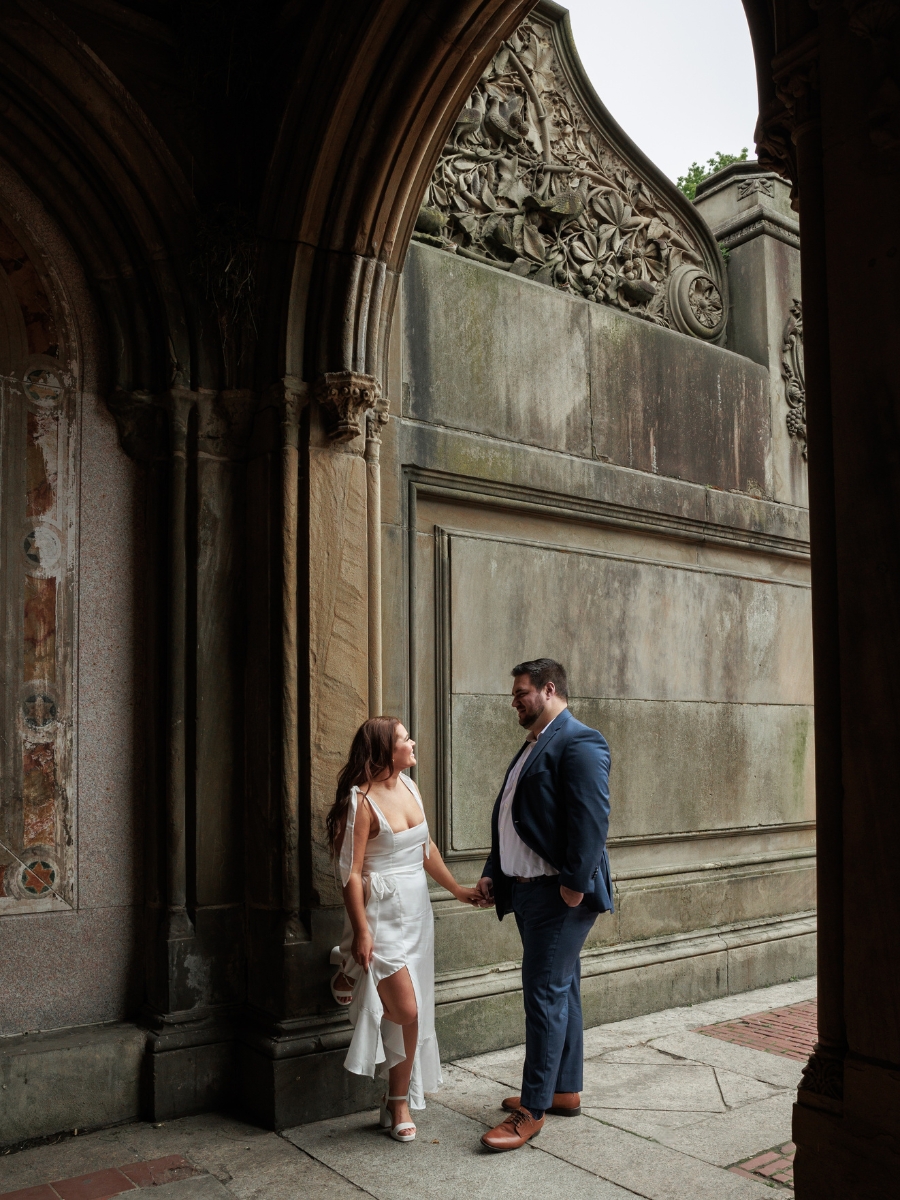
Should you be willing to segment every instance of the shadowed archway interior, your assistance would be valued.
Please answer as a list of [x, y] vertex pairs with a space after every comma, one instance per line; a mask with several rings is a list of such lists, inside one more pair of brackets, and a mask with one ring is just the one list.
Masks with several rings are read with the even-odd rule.
[[[11, 3], [0, 8], [0, 130], [4, 360], [4, 456], [4, 556], [26, 546], [57, 561], [4, 560], [5, 629], [30, 626], [6, 661], [36, 660], [2, 711], [31, 767], [10, 783], [0, 825], [11, 844], [28, 808], [35, 835], [4, 863], [3, 970], [21, 981], [4, 1033], [124, 1021], [116, 1061], [131, 1064], [122, 1112], [105, 1096], [95, 1124], [149, 1111], [158, 1119], [232, 1101], [235, 1086], [253, 1115], [276, 1128], [308, 1118], [307, 1092], [321, 1087], [318, 1117], [365, 1104], [369, 1091], [340, 1071], [343, 1018], [328, 1006], [326, 957], [338, 919], [321, 844], [321, 810], [351, 733], [377, 700], [390, 698], [450, 735], [405, 656], [399, 684], [385, 665], [410, 651], [390, 630], [448, 622], [421, 672], [452, 672], [453, 587], [466, 554], [476, 573], [491, 530], [453, 525], [475, 509], [460, 479], [479, 481], [484, 509], [513, 511], [528, 454], [559, 449], [519, 430], [507, 467], [478, 464], [462, 425], [432, 453], [421, 390], [406, 370], [425, 344], [429, 272], [476, 270], [531, 302], [561, 215], [550, 211], [559, 188], [534, 186], [508, 205], [511, 238], [532, 238], [520, 279], [475, 200], [474, 225], [451, 253], [412, 237], [422, 207], [443, 210], [432, 183], [475, 93], [510, 126], [512, 95], [495, 60], [532, 8], [521, 0], [349, 3]], [[898, 504], [894, 199], [900, 144], [896, 5], [850, 0], [745, 0], [759, 76], [758, 173], [788, 179], [799, 211], [808, 439], [818, 861], [819, 1040], [795, 1108], [798, 1195], [864, 1196], [888, 1187], [897, 1154], [900, 1046], [896, 808]], [[71, 1125], [62, 1086], [39, 1112], [17, 1108], [6, 1141]], [[616, 517], [596, 482], [620, 466], [590, 449], [582, 508], [606, 530]], [[57, 508], [7, 516], [22, 457]], [[760, 499], [746, 481], [709, 488], [706, 503], [733, 504], [753, 537]], [[446, 984], [447, 1038], [476, 1021], [467, 994]], [[639, 510], [660, 516], [671, 477], [649, 466]], [[598, 322], [608, 309], [561, 293], [553, 302]], [[417, 569], [421, 530], [430, 522], [430, 570]], [[50, 591], [66, 638], [51, 650]], [[382, 589], [382, 562], [396, 563], [402, 586]], [[502, 131], [481, 149], [509, 163]], [[637, 296], [635, 267], [612, 291]], [[610, 192], [589, 199], [625, 221]], [[544, 475], [538, 491], [573, 493]], [[53, 710], [53, 738], [34, 737]], [[575, 413], [558, 435], [579, 437]]]

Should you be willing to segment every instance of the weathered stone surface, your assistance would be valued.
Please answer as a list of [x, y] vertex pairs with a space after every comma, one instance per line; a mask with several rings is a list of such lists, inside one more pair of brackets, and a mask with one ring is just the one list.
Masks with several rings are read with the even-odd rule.
[[768, 374], [745, 358], [663, 329], [622, 317], [602, 307], [591, 306], [591, 399], [595, 456], [640, 471], [766, 496], [765, 464], [769, 438]]
[[[743, 823], [772, 824], [812, 819], [812, 714], [808, 706], [576, 698], [570, 708], [583, 723], [600, 730], [614, 749], [613, 765], [616, 805], [611, 824], [611, 836], [647, 834], [680, 830], [730, 828]], [[464, 694], [453, 697], [453, 844], [455, 849], [481, 848], [488, 844], [490, 813], [508, 761], [522, 743], [522, 732], [509, 718], [506, 697]], [[485, 643], [495, 631], [486, 631]]]
[[419, 420], [587, 457], [591, 456], [588, 306], [538, 285], [420, 246], [412, 246], [404, 274], [404, 363], [409, 392], [401, 414]]
[[[562, 1193], [574, 1200], [622, 1200], [629, 1194], [619, 1187], [530, 1146], [513, 1155], [504, 1154], [490, 1155], [480, 1150], [479, 1141], [486, 1125], [436, 1102], [416, 1117], [419, 1134], [399, 1157], [395, 1143], [374, 1128], [376, 1113], [368, 1112], [286, 1131], [286, 1137], [311, 1157], [332, 1168], [380, 1200], [395, 1200], [399, 1194], [412, 1193], [426, 1200], [446, 1196], [450, 1192], [476, 1200], [515, 1200], [526, 1192]], [[457, 1150], [460, 1145], [472, 1147], [469, 1153], [462, 1157]]]
[[136, 1119], [140, 1114], [139, 1076], [147, 1034], [133, 1025], [120, 1024], [53, 1033], [39, 1033], [4, 1039], [0, 1046], [0, 1145], [76, 1127], [90, 1128]]
[[791, 313], [801, 296], [800, 273], [799, 226], [790, 205], [790, 190], [785, 180], [751, 162], [732, 165], [703, 183], [695, 203], [729, 251], [728, 272], [732, 317], [728, 331], [728, 348], [767, 368], [771, 431], [766, 456], [766, 494], [779, 501], [804, 506], [808, 503], [805, 423], [802, 438], [792, 436], [787, 420], [792, 408], [787, 403], [784, 355], [785, 332]]
[[453, 691], [463, 694], [504, 692], [511, 664], [542, 653], [565, 660], [574, 695], [641, 699], [803, 705], [811, 701], [811, 645], [808, 620], [809, 594], [805, 587], [779, 586], [753, 578], [651, 564], [521, 542], [458, 536], [450, 543], [453, 566], [451, 612], [454, 657]]
[[310, 650], [309, 670], [316, 683], [310, 694], [311, 712], [310, 743], [311, 767], [313, 884], [326, 901], [336, 901], [339, 895], [324, 838], [324, 817], [333, 800], [336, 779], [357, 726], [367, 717], [368, 679], [367, 640], [367, 563], [365, 505], [365, 464], [359, 455], [322, 448], [311, 448], [309, 467], [310, 512], [316, 515], [310, 526], [309, 561], [313, 583], [309, 606]]

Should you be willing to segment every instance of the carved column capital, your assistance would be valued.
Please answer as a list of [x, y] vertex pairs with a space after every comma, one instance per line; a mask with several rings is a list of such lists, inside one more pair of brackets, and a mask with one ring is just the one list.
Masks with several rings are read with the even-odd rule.
[[775, 171], [792, 183], [791, 201], [793, 209], [798, 209], [796, 144], [799, 137], [808, 130], [817, 126], [819, 121], [818, 100], [818, 35], [814, 32], [788, 48], [776, 57], [772, 64], [776, 97], [761, 115], [756, 129], [757, 155], [760, 165]]
[[380, 384], [374, 376], [351, 371], [328, 372], [321, 376], [316, 386], [316, 396], [323, 411], [327, 435], [332, 442], [340, 443], [352, 440], [362, 434], [360, 420], [364, 413], [373, 408], [380, 402], [382, 393]]

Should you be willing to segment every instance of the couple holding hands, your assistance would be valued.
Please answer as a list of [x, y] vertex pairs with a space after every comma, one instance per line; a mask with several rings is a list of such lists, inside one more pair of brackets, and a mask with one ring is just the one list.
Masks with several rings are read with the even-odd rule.
[[476, 887], [459, 886], [430, 840], [419, 790], [404, 771], [415, 764], [415, 744], [399, 720], [383, 716], [366, 721], [357, 732], [326, 823], [330, 844], [339, 861], [346, 912], [344, 938], [331, 957], [338, 970], [331, 983], [335, 999], [347, 1006], [354, 1030], [344, 1067], [354, 1073], [374, 1077], [376, 1066], [389, 1083], [381, 1107], [381, 1123], [396, 1141], [411, 1142], [417, 1133], [408, 1110], [425, 1108], [424, 1093], [437, 1090], [442, 1081], [434, 1021], [434, 927], [426, 873], [461, 901], [480, 907], [495, 906], [499, 919], [513, 912], [523, 943], [522, 981], [526, 1023], [526, 1051], [521, 1094], [502, 1101], [508, 1117], [480, 1139], [489, 1151], [516, 1150], [542, 1130], [546, 1114], [578, 1115], [583, 1068], [583, 1027], [580, 996], [580, 951], [598, 913], [614, 909], [606, 843], [609, 818], [609, 747], [601, 734], [577, 721], [568, 710], [566, 672], [559, 662], [545, 658], [517, 664], [513, 669], [512, 705], [528, 737], [509, 767], [493, 809], [491, 851]]

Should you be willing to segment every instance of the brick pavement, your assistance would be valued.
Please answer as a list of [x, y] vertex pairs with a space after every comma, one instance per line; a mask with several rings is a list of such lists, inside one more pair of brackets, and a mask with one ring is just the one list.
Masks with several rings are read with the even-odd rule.
[[696, 1032], [747, 1047], [765, 1051], [804, 1062], [810, 1057], [817, 1038], [817, 1000], [811, 1000], [725, 1022], [698, 1028]]
[[0, 1200], [107, 1200], [128, 1191], [167, 1184], [204, 1174], [179, 1154], [174, 1154], [162, 1158], [135, 1163], [128, 1163], [118, 1168], [109, 1168], [73, 1177], [0, 1194]]
[[776, 1182], [781, 1184], [786, 1188], [793, 1190], [793, 1165], [796, 1146], [792, 1141], [783, 1145], [756, 1155], [728, 1168], [731, 1172], [745, 1178], [758, 1180], [771, 1185]]

